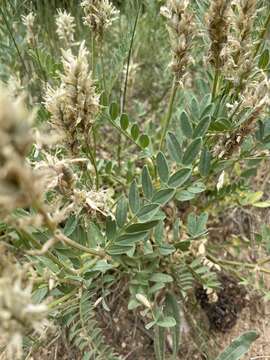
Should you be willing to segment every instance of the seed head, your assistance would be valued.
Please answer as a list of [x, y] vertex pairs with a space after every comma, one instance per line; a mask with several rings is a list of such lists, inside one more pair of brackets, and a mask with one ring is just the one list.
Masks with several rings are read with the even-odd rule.
[[88, 60], [89, 54], [83, 42], [80, 46], [78, 56], [73, 55], [70, 49], [63, 51], [62, 60], [64, 71], [60, 75], [61, 83], [58, 88], [47, 87], [45, 98], [45, 105], [47, 109], [51, 114], [51, 121], [55, 129], [62, 134], [65, 142], [68, 146], [72, 153], [76, 153], [87, 133], [88, 134], [99, 110], [99, 97], [96, 92], [91, 72], [89, 70]]
[[208, 31], [211, 42], [209, 54], [209, 58], [210, 62], [216, 69], [220, 69], [223, 65], [224, 61], [222, 57], [222, 51], [226, 44], [228, 40], [229, 18], [228, 16], [230, 7], [230, 0], [211, 0], [210, 7], [207, 16], [208, 27]]
[[35, 46], [36, 42], [36, 36], [34, 30], [34, 24], [36, 16], [33, 12], [30, 12], [29, 14], [25, 16], [23, 15], [22, 17], [22, 21], [26, 28], [26, 39], [27, 43], [31, 46]]
[[254, 41], [252, 37], [252, 31], [255, 15], [256, 17], [256, 0], [235, 0], [230, 14], [230, 32], [227, 44], [223, 51], [224, 59], [224, 73], [227, 78], [232, 81], [236, 87], [238, 92], [240, 92], [245, 88], [247, 79], [250, 75], [254, 66], [254, 57], [253, 55]]
[[63, 12], [61, 9], [57, 9], [56, 24], [57, 27], [56, 32], [60, 40], [64, 40], [66, 47], [68, 47], [72, 45], [74, 41], [75, 24], [75, 20], [74, 17], [65, 10]]
[[84, 20], [84, 24], [90, 27], [96, 37], [102, 38], [107, 28], [111, 26], [113, 22], [118, 16], [119, 12], [113, 5], [109, 0], [85, 0], [81, 2], [81, 6], [83, 9], [85, 15], [83, 19]]
[[178, 82], [186, 73], [187, 66], [192, 62], [190, 54], [191, 49], [194, 36], [194, 29], [193, 14], [189, 11], [188, 7], [189, 1], [172, 0], [168, 0], [166, 6], [161, 7], [161, 14], [167, 18], [168, 24], [168, 29], [170, 37], [172, 52], [173, 57], [171, 65], [172, 70], [176, 77]]

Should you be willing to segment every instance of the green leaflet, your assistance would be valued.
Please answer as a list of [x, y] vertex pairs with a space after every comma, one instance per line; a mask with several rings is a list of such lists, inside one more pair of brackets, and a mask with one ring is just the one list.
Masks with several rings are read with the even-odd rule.
[[258, 338], [258, 334], [254, 331], [250, 331], [243, 334], [232, 342], [216, 359], [217, 360], [237, 360], [241, 359], [244, 354], [248, 351], [252, 343]]
[[189, 168], [184, 168], [171, 175], [168, 182], [168, 185], [173, 187], [176, 188], [182, 186], [190, 177], [192, 173], [192, 170]]
[[173, 197], [175, 193], [175, 189], [171, 188], [167, 188], [169, 189], [162, 189], [156, 192], [151, 200], [155, 203], [159, 204], [164, 205]]
[[153, 194], [153, 187], [151, 178], [149, 173], [147, 165], [143, 167], [142, 176], [142, 186], [144, 194], [147, 199], [151, 199]]
[[128, 208], [128, 204], [127, 199], [123, 196], [122, 196], [119, 201], [117, 205], [116, 212], [116, 221], [119, 228], [123, 227], [126, 221], [127, 217]]
[[120, 121], [120, 125], [123, 131], [124, 129], [124, 131], [128, 128], [129, 124], [129, 119], [127, 114], [126, 113], [122, 113], [124, 114], [121, 114]]
[[186, 112], [184, 110], [180, 116], [180, 123], [181, 129], [185, 137], [190, 138], [192, 138], [193, 134], [193, 128], [190, 120]]
[[128, 233], [132, 233], [143, 232], [151, 229], [155, 227], [158, 223], [158, 222], [156, 219], [155, 221], [151, 221], [142, 223], [139, 223], [133, 224], [127, 227], [125, 230]]
[[139, 211], [140, 205], [140, 200], [139, 193], [136, 181], [134, 179], [133, 182], [131, 184], [129, 191], [129, 205], [131, 210], [133, 214], [135, 214]]
[[160, 151], [157, 155], [156, 161], [157, 163], [157, 168], [158, 174], [162, 182], [163, 181], [165, 184], [168, 180], [169, 176], [169, 170], [168, 166], [167, 161], [163, 153], [161, 152]]
[[180, 164], [182, 159], [182, 152], [181, 147], [177, 139], [173, 133], [169, 132], [167, 135], [166, 139], [167, 141], [167, 147], [171, 157], [173, 158], [173, 160]]
[[183, 161], [182, 161], [184, 165], [190, 165], [196, 158], [200, 151], [201, 146], [202, 142], [201, 138], [199, 138], [194, 140], [193, 140], [187, 148], [183, 156]]

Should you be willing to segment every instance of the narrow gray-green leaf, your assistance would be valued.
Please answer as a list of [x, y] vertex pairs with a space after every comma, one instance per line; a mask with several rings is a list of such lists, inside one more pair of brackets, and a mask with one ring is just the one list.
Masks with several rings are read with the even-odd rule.
[[211, 116], [206, 116], [201, 120], [195, 129], [194, 132], [193, 136], [194, 138], [203, 137], [206, 133], [210, 125], [211, 121]]
[[146, 164], [143, 168], [142, 175], [142, 186], [144, 194], [147, 199], [151, 199], [153, 194], [153, 188], [152, 181], [147, 167]]
[[106, 235], [108, 239], [109, 240], [113, 240], [115, 238], [116, 232], [116, 224], [115, 220], [113, 220], [109, 215], [106, 219]]
[[176, 322], [176, 326], [171, 329], [172, 337], [172, 347], [173, 349], [172, 360], [176, 360], [177, 358], [178, 351], [180, 346], [180, 327], [181, 323], [180, 310], [179, 305], [175, 296], [173, 293], [168, 293], [166, 296], [166, 315], [168, 312], [168, 314], [173, 316]]
[[124, 226], [125, 223], [127, 218], [128, 204], [127, 200], [123, 195], [118, 202], [116, 210], [116, 220], [117, 224], [120, 228]]
[[254, 331], [250, 331], [243, 334], [232, 342], [216, 359], [217, 360], [237, 360], [241, 359], [243, 355], [247, 352], [254, 341], [258, 338], [258, 334]]
[[159, 204], [164, 205], [174, 196], [175, 190], [176, 189], [170, 188], [166, 189], [162, 189], [156, 192], [153, 197], [152, 200], [154, 203], [158, 203]]
[[107, 250], [107, 253], [110, 255], [118, 255], [125, 254], [129, 251], [133, 249], [133, 246], [123, 246], [114, 245], [110, 246]]
[[115, 245], [120, 246], [131, 246], [136, 243], [143, 240], [147, 237], [148, 232], [146, 231], [144, 232], [135, 233], [127, 234], [123, 235], [116, 239], [115, 244]]
[[168, 283], [173, 282], [173, 277], [170, 275], [162, 273], [154, 273], [150, 278], [149, 280], [153, 282]]
[[163, 181], [165, 184], [168, 180], [169, 174], [169, 170], [168, 166], [167, 161], [163, 153], [161, 152], [160, 151], [157, 155], [156, 161], [157, 163], [157, 168], [158, 174], [162, 182]]
[[153, 228], [157, 225], [159, 221], [155, 220], [156, 221], [152, 221], [141, 223], [139, 223], [133, 224], [127, 227], [125, 230], [128, 233], [132, 233], [143, 232], [149, 230]]
[[167, 145], [170, 155], [173, 159], [175, 161], [178, 163], [181, 163], [182, 157], [182, 152], [181, 147], [177, 139], [173, 133], [171, 132], [170, 131], [167, 135], [166, 140], [167, 138]]
[[192, 170], [188, 168], [184, 168], [171, 175], [168, 182], [168, 185], [174, 187], [174, 188], [182, 186], [190, 177], [192, 172]]
[[164, 318], [157, 321], [157, 325], [161, 327], [168, 328], [174, 327], [176, 326], [176, 322], [174, 318], [175, 317], [167, 316], [165, 317]]
[[154, 348], [156, 360], [165, 360], [165, 328], [157, 326], [155, 326], [154, 339]]
[[201, 153], [199, 167], [200, 174], [203, 176], [207, 176], [208, 175], [210, 171], [211, 159], [211, 153], [206, 149], [208, 148], [203, 148], [203, 149]]
[[202, 141], [199, 137], [198, 139], [193, 140], [187, 148], [183, 156], [183, 163], [184, 165], [188, 165], [192, 163], [196, 158], [200, 151]]
[[140, 221], [149, 221], [154, 217], [152, 216], [156, 215], [159, 210], [160, 206], [159, 204], [147, 204], [142, 207], [138, 213], [137, 216]]
[[193, 130], [191, 122], [189, 118], [188, 117], [187, 113], [184, 111], [183, 111], [180, 117], [180, 123], [181, 129], [186, 138], [192, 138], [193, 132]]
[[140, 205], [140, 200], [138, 188], [135, 180], [132, 181], [129, 191], [129, 204], [131, 211], [135, 214], [139, 211]]

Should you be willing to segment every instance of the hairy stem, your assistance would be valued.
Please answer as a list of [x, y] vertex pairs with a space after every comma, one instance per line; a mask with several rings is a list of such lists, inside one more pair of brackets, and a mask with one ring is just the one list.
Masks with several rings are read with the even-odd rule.
[[168, 107], [167, 112], [163, 126], [161, 138], [160, 143], [160, 147], [159, 145], [160, 150], [162, 149], [164, 140], [165, 140], [166, 134], [169, 127], [172, 115], [172, 112], [175, 99], [178, 87], [178, 83], [174, 77], [174, 79], [170, 97], [169, 103]]
[[219, 79], [219, 70], [217, 69], [216, 68], [215, 72], [213, 84], [212, 93], [212, 100], [213, 102], [216, 96], [217, 88], [217, 87]]

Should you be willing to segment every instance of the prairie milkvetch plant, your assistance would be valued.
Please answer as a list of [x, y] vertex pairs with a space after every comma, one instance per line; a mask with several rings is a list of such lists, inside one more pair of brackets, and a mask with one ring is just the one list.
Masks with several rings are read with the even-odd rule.
[[84, 14], [83, 20], [85, 25], [89, 26], [93, 33], [95, 38], [102, 38], [106, 30], [111, 26], [113, 22], [117, 17], [119, 12], [118, 11], [109, 0], [85, 0], [81, 2], [81, 7], [83, 8]]
[[[0, 263], [0, 316], [6, 298], [10, 298], [7, 317], [27, 324], [28, 331], [19, 323], [20, 335], [13, 335], [5, 316], [0, 325], [0, 330], [13, 339], [25, 340], [23, 357], [31, 355], [39, 345], [38, 338], [32, 340], [32, 331], [37, 330], [35, 320], [28, 320], [29, 310], [24, 303], [40, 303], [40, 321], [45, 314], [42, 310], [43, 303], [48, 302], [49, 314], [66, 332], [65, 342], [74, 349], [74, 358], [117, 359], [131, 355], [137, 359], [136, 349], [124, 347], [116, 340], [113, 345], [102, 336], [104, 321], [115, 332], [115, 321], [128, 309], [149, 332], [151, 357], [154, 351], [157, 359], [180, 358], [181, 317], [190, 324], [190, 330], [196, 338], [196, 305], [203, 311], [209, 305], [206, 328], [223, 331], [233, 327], [241, 311], [233, 301], [223, 310], [223, 294], [228, 286], [222, 282], [224, 272], [241, 279], [249, 272], [270, 274], [260, 261], [237, 262], [234, 255], [239, 253], [230, 240], [218, 241], [212, 238], [216, 226], [223, 228], [224, 208], [240, 207], [238, 194], [252, 188], [246, 170], [253, 173], [259, 162], [269, 154], [270, 136], [267, 120], [269, 105], [269, 53], [264, 38], [258, 13], [260, 5], [251, 0], [218, 0], [200, 1], [176, 0], [158, 1], [131, 1], [118, 5], [122, 13], [112, 35], [109, 30], [118, 13], [112, 2], [105, 0], [83, 0], [79, 9], [87, 26], [75, 26], [74, 8], [51, 11], [52, 24], [47, 24], [36, 39], [39, 46], [32, 50], [20, 42], [17, 50], [29, 51], [24, 61], [34, 60], [30, 73], [43, 69], [47, 86], [44, 92], [44, 102], [37, 104], [38, 111], [31, 129], [32, 113], [23, 105], [19, 89], [11, 96], [6, 90], [0, 91], [0, 203], [1, 207], [0, 236], [19, 263], [29, 263], [34, 274], [32, 287], [13, 275], [8, 279]], [[216, 350], [197, 341], [204, 358], [216, 359]], [[34, 33], [33, 17], [29, 16], [26, 27]], [[13, 300], [14, 288], [27, 293]], [[20, 301], [23, 315], [12, 312]], [[91, 31], [92, 51], [88, 52], [89, 27]], [[192, 82], [188, 89], [186, 80], [192, 71]], [[37, 2], [37, 19], [43, 18]], [[61, 56], [55, 47], [63, 43]], [[141, 331], [133, 321], [134, 334]], [[169, 45], [172, 49], [169, 54], [164, 51]], [[201, 299], [195, 294], [198, 285]], [[209, 60], [206, 67], [202, 65], [205, 58]], [[256, 52], [251, 39], [256, 39]], [[270, 206], [267, 201], [257, 206]], [[55, 28], [59, 40], [52, 35]]]
[[56, 23], [56, 28], [57, 26], [56, 32], [60, 40], [63, 40], [67, 48], [72, 45], [73, 45], [74, 41], [75, 26], [75, 21], [74, 17], [65, 10], [63, 11], [60, 9], [57, 10]]
[[71, 153], [77, 153], [78, 149], [87, 138], [97, 115], [99, 111], [99, 95], [97, 94], [91, 72], [89, 69], [88, 58], [89, 53], [86, 48], [84, 42], [79, 47], [78, 56], [74, 55], [70, 49], [62, 52], [63, 73], [60, 74], [60, 84], [56, 89], [48, 85], [45, 97], [45, 105], [51, 116], [51, 122], [53, 126], [62, 136]]

